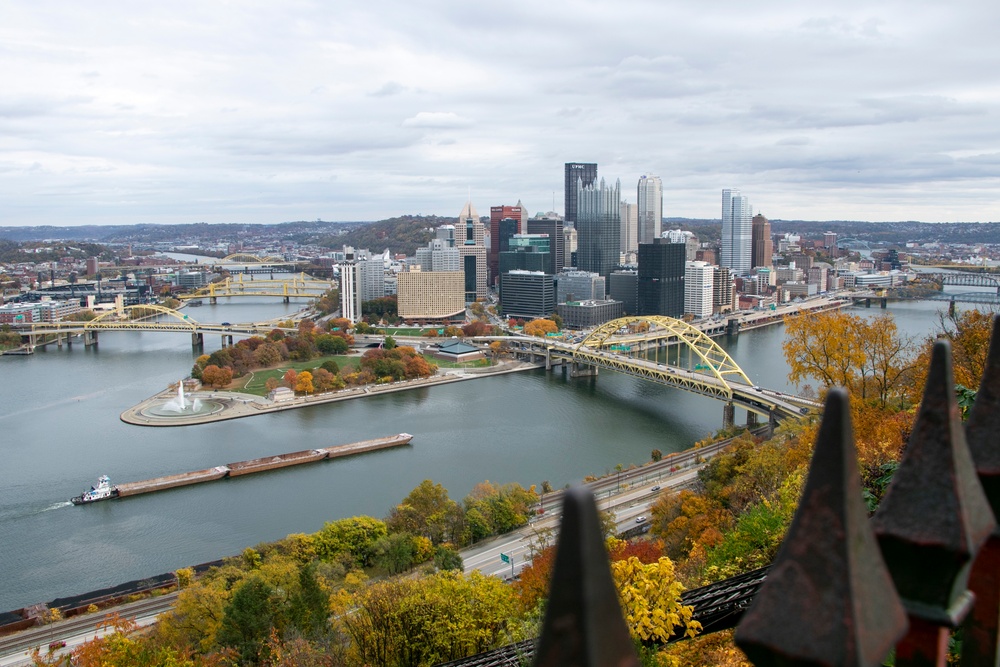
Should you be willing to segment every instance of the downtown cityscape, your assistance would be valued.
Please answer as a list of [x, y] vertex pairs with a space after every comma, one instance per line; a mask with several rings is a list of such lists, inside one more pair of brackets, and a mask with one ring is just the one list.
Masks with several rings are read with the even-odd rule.
[[189, 2], [160, 6], [11, 0], [0, 23], [5, 80], [0, 112], [0, 463], [0, 667], [508, 667], [512, 665], [746, 666], [767, 664], [980, 665], [1000, 662], [1000, 542], [997, 538], [1000, 392], [1000, 202], [996, 24], [1000, 5], [869, 2], [697, 6], [679, 2], [565, 3], [335, 5]]

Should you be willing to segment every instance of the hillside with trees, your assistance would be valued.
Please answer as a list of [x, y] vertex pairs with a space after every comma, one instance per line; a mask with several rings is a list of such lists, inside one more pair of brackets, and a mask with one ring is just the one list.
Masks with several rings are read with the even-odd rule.
[[316, 244], [333, 249], [339, 249], [345, 245], [369, 250], [373, 253], [380, 253], [388, 248], [394, 253], [401, 253], [411, 257], [417, 248], [424, 246], [434, 237], [433, 229], [443, 224], [456, 224], [458, 218], [435, 216], [400, 216], [360, 226], [338, 234], [320, 238]]

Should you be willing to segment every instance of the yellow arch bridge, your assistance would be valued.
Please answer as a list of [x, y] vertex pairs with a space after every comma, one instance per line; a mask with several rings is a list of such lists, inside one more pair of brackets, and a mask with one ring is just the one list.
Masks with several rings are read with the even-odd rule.
[[547, 369], [557, 364], [572, 364], [572, 376], [595, 375], [600, 367], [725, 401], [724, 425], [733, 425], [735, 406], [747, 410], [748, 424], [755, 424], [759, 415], [772, 421], [801, 416], [819, 404], [810, 400], [757, 386], [725, 351], [702, 331], [683, 321], [663, 316], [639, 316], [621, 318], [605, 323], [583, 337], [571, 340], [522, 336], [488, 338], [504, 342], [516, 353], [545, 361]]
[[336, 285], [330, 281], [318, 280], [304, 273], [298, 273], [286, 279], [245, 279], [245, 275], [240, 275], [209, 284], [194, 292], [177, 296], [181, 300], [203, 299], [208, 298], [212, 304], [219, 298], [244, 297], [281, 297], [286, 303], [292, 298], [303, 298], [316, 299]]
[[192, 344], [201, 346], [205, 333], [222, 335], [223, 345], [232, 345], [234, 337], [264, 335], [279, 327], [272, 321], [268, 322], [233, 324], [212, 324], [200, 323], [183, 313], [163, 306], [150, 304], [126, 306], [103, 313], [93, 320], [76, 322], [34, 323], [27, 329], [19, 330], [23, 338], [27, 338], [27, 348], [33, 350], [36, 346], [55, 342], [60, 348], [65, 341], [69, 345], [72, 336], [81, 335], [86, 346], [97, 344], [99, 331], [145, 331], [189, 333], [192, 337]]

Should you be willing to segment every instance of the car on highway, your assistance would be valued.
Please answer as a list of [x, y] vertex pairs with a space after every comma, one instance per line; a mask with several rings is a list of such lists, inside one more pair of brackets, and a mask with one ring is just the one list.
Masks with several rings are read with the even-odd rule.
[[652, 488], [651, 490], [655, 492], [660, 490], [661, 489], [661, 485], [657, 485], [653, 487]]
[[639, 516], [635, 518], [635, 523], [640, 524], [646, 522], [647, 518], [644, 516]]

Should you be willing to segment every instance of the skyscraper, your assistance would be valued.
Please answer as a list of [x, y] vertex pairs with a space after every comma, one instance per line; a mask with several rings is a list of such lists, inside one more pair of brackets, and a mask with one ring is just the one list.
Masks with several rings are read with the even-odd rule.
[[685, 283], [684, 312], [699, 318], [712, 316], [713, 308], [714, 278], [713, 266], [703, 261], [688, 261], [685, 265]]
[[771, 235], [771, 225], [767, 218], [760, 213], [752, 217], [752, 267], [768, 267], [772, 266], [773, 242]]
[[566, 264], [565, 241], [563, 222], [561, 218], [554, 216], [541, 216], [527, 219], [527, 234], [547, 234], [549, 238], [549, 249], [550, 257], [547, 272], [554, 275], [563, 269]]
[[584, 186], [582, 181], [577, 180], [577, 198], [578, 206], [576, 226], [578, 234], [577, 267], [582, 270], [597, 273], [607, 278], [619, 266], [620, 250], [620, 180], [612, 187], [608, 187], [602, 178], [599, 185]]
[[461, 239], [456, 240], [456, 248], [460, 255], [465, 278], [466, 300], [470, 302], [487, 297], [488, 270], [487, 259], [487, 252], [485, 244], [485, 226], [480, 220], [475, 208], [470, 200], [463, 208], [459, 216], [458, 230], [461, 234]]
[[638, 180], [637, 193], [638, 221], [638, 243], [652, 243], [654, 239], [660, 237], [662, 221], [662, 183], [660, 177], [653, 175], [644, 175]]
[[579, 181], [585, 187], [593, 186], [597, 179], [597, 163], [565, 163], [564, 193], [565, 199], [564, 220], [576, 222], [577, 218], [577, 190]]
[[638, 255], [638, 294], [637, 315], [661, 315], [678, 318], [685, 313], [685, 293], [686, 243], [673, 243], [665, 238], [656, 238], [650, 243], [639, 244]]
[[621, 210], [621, 252], [627, 255], [638, 251], [639, 238], [638, 207], [636, 204], [630, 204], [625, 201], [620, 204]]
[[751, 210], [748, 198], [741, 195], [739, 190], [725, 188], [722, 192], [722, 239], [719, 266], [731, 268], [736, 275], [745, 275], [750, 272], [752, 261], [752, 235]]
[[490, 210], [490, 228], [489, 279], [491, 283], [495, 281], [498, 269], [498, 262], [499, 252], [507, 250], [506, 246], [501, 249], [501, 242], [502, 233], [500, 227], [500, 222], [505, 219], [512, 219], [518, 222], [517, 228], [511, 233], [527, 233], [526, 225], [527, 213], [520, 203], [515, 206], [504, 205], [498, 206], [492, 206]]

